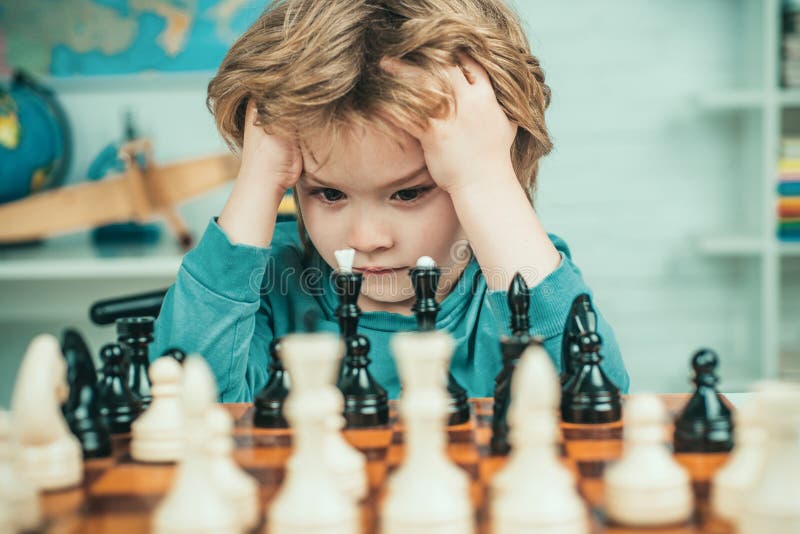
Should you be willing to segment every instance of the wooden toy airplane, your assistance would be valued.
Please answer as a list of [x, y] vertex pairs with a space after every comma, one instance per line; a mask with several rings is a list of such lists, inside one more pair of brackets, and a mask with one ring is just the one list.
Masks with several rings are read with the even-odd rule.
[[[22, 243], [111, 223], [133, 221], [144, 223], [163, 216], [169, 229], [184, 248], [191, 247], [192, 237], [175, 209], [178, 204], [234, 179], [238, 170], [239, 161], [231, 154], [218, 155], [164, 165], [155, 165], [152, 161], [152, 149], [149, 139], [140, 139], [127, 142], [120, 148], [119, 157], [126, 163], [123, 173], [96, 181], [45, 191], [17, 201], [0, 205], [0, 243]], [[142, 154], [145, 162], [142, 166], [137, 161]]]

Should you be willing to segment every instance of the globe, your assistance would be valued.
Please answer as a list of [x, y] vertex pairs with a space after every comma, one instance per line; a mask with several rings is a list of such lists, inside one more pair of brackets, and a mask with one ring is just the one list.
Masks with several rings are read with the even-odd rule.
[[20, 199], [36, 192], [61, 185], [68, 171], [71, 158], [71, 135], [65, 114], [51, 91], [22, 73], [16, 72], [7, 87], [0, 86], [0, 204]]

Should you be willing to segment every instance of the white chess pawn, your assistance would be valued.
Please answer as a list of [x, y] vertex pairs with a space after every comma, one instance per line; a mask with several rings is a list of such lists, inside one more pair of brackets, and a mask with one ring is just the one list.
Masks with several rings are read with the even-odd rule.
[[257, 525], [259, 518], [259, 503], [258, 486], [255, 480], [241, 469], [235, 462], [232, 455], [234, 447], [232, 435], [233, 429], [233, 424], [231, 416], [225, 409], [216, 405], [209, 414], [207, 422], [210, 430], [209, 450], [210, 458], [209, 463], [213, 480], [237, 510], [237, 514], [244, 528], [248, 530], [253, 528]]
[[201, 356], [190, 356], [184, 363], [184, 378], [181, 398], [185, 416], [185, 445], [183, 457], [176, 470], [173, 486], [155, 511], [153, 519], [153, 531], [157, 534], [230, 534], [243, 532], [243, 526], [237, 518], [235, 509], [228, 498], [223, 494], [213, 478], [209, 464], [208, 442], [210, 435], [207, 418], [215, 403], [217, 394], [216, 383], [208, 365]]
[[474, 531], [473, 511], [469, 493], [469, 480], [466, 474], [449, 459], [446, 453], [447, 440], [446, 427], [449, 397], [442, 376], [448, 366], [454, 345], [453, 337], [442, 331], [397, 333], [389, 342], [403, 380], [404, 390], [398, 407], [404, 424], [406, 453], [403, 464], [392, 474], [387, 483], [387, 495], [382, 509], [381, 526], [383, 534], [412, 534], [433, 532], [467, 534]]
[[609, 518], [624, 525], [646, 527], [679, 523], [689, 520], [693, 510], [693, 499], [689, 474], [673, 458], [670, 450], [664, 442], [667, 413], [663, 403], [654, 395], [644, 394], [631, 397], [627, 403], [624, 418], [624, 444], [622, 458], [605, 471], [605, 511]]
[[713, 509], [717, 515], [730, 521], [736, 521], [744, 506], [747, 494], [751, 489], [763, 467], [766, 456], [765, 444], [766, 440], [766, 431], [763, 427], [757, 398], [750, 398], [734, 413], [735, 421], [735, 447], [728, 461], [716, 474], [713, 480], [711, 498]]
[[284, 414], [293, 431], [293, 452], [287, 463], [285, 480], [266, 514], [269, 534], [314, 534], [322, 532], [333, 534], [353, 534], [358, 531], [358, 512], [355, 499], [341, 487], [328, 462], [326, 436], [330, 436], [332, 387], [342, 354], [342, 342], [337, 335], [331, 333], [289, 334], [282, 341], [282, 359], [292, 378], [292, 389], [284, 404]]
[[[41, 524], [41, 513], [38, 494], [35, 487], [24, 476], [17, 467], [17, 454], [16, 445], [13, 440], [10, 414], [4, 410], [0, 410], [0, 503], [6, 504], [10, 523], [13, 527], [8, 527], [9, 532], [15, 529], [25, 531], [35, 530]], [[7, 532], [1, 528], [0, 532]]]
[[325, 450], [325, 460], [332, 471], [340, 487], [350, 495], [353, 500], [357, 502], [366, 496], [368, 488], [366, 473], [366, 460], [364, 455], [347, 442], [341, 433], [341, 429], [345, 426], [345, 419], [341, 414], [344, 408], [344, 399], [340, 391], [336, 387], [329, 388], [330, 394], [331, 415], [326, 419]]
[[767, 432], [766, 453], [764, 464], [751, 489], [746, 496], [737, 527], [738, 534], [798, 534], [800, 530], [800, 384], [781, 382], [766, 382], [759, 385], [757, 395], [759, 410]]
[[135, 460], [143, 462], [176, 462], [182, 457], [184, 443], [184, 415], [180, 397], [183, 368], [173, 357], [162, 357], [157, 359], [150, 365], [149, 374], [151, 382], [152, 402], [148, 410], [132, 423], [131, 455]]
[[66, 364], [57, 339], [48, 333], [34, 337], [27, 350], [17, 376], [12, 397], [12, 417], [19, 446], [19, 462], [24, 475], [40, 490], [55, 490], [71, 487], [80, 483], [83, 477], [82, 449], [79, 441], [70, 431], [61, 411], [61, 404], [67, 399], [68, 387], [66, 380]]
[[560, 399], [560, 383], [553, 364], [541, 345], [531, 345], [523, 354], [513, 374], [511, 403], [508, 412], [512, 450], [507, 464], [495, 477], [492, 483], [491, 513], [494, 534], [515, 534], [525, 532], [572, 534], [583, 534], [589, 531], [586, 507], [577, 492], [573, 474], [561, 463], [557, 450], [559, 432], [557, 410]]
[[[366, 472], [366, 460], [364, 455], [347, 442], [341, 433], [345, 420], [342, 415], [344, 408], [344, 398], [341, 392], [332, 382], [334, 378], [327, 374], [327, 367], [308, 369], [306, 364], [300, 364], [304, 365], [302, 373], [296, 380], [293, 376], [292, 391], [298, 399], [308, 392], [328, 396], [329, 416], [326, 420], [324, 437], [322, 438], [324, 445], [322, 453], [339, 486], [350, 495], [355, 502], [366, 496], [368, 488]], [[343, 344], [339, 342], [334, 349], [334, 358], [341, 360], [344, 349]], [[287, 353], [286, 345], [282, 342], [282, 356]], [[326, 344], [329, 340], [323, 339], [321, 343]], [[349, 255], [349, 249], [341, 252]], [[290, 344], [290, 350], [298, 346]], [[312, 337], [307, 342], [315, 341]]]
[[18, 530], [13, 522], [8, 503], [0, 499], [0, 532], [10, 534], [16, 534]]

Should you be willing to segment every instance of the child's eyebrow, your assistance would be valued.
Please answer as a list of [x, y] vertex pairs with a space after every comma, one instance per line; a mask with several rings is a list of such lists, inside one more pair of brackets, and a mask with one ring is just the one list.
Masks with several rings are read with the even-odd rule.
[[[397, 187], [410, 181], [418, 176], [427, 170], [427, 166], [423, 164], [423, 166], [397, 179], [392, 181], [385, 186], [388, 188]], [[335, 189], [339, 186], [327, 183], [304, 169], [301, 176], [307, 180], [311, 180], [324, 187]]]

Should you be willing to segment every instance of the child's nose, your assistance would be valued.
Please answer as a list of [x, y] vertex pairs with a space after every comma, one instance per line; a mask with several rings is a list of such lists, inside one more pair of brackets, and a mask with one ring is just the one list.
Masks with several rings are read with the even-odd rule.
[[355, 215], [351, 222], [348, 234], [348, 246], [363, 253], [367, 253], [389, 248], [393, 245], [393, 240], [391, 232], [391, 225], [386, 222], [382, 221], [376, 216], [365, 211], [360, 214]]

